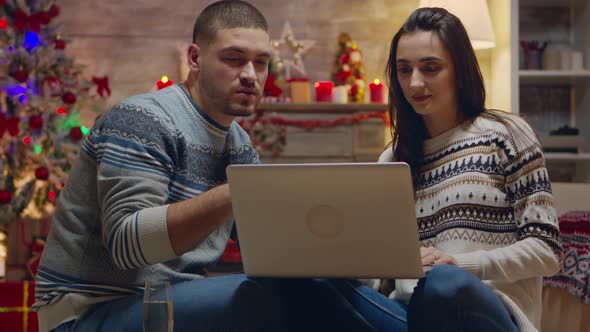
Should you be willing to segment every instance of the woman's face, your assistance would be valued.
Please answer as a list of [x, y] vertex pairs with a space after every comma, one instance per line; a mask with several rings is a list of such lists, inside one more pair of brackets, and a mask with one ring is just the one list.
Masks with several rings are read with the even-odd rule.
[[403, 35], [399, 40], [396, 55], [396, 71], [398, 80], [405, 97], [416, 113], [422, 115], [427, 122], [435, 120], [456, 119], [458, 114], [458, 104], [456, 94], [454, 63], [447, 49], [437, 34], [431, 31], [418, 31], [413, 33]]

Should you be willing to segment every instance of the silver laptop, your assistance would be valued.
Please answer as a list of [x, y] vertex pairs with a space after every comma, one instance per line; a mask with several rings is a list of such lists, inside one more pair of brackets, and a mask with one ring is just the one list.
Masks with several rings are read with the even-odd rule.
[[227, 168], [227, 172], [237, 230], [245, 273], [249, 276], [262, 277], [385, 278], [418, 278], [424, 275], [421, 261], [412, 187], [409, 166], [404, 163], [343, 163], [339, 164], [296, 164], [232, 165]]

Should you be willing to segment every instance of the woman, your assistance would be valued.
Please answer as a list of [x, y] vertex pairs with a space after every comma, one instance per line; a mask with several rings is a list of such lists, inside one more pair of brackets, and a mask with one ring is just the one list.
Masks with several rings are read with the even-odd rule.
[[542, 275], [551, 275], [558, 271], [562, 253], [555, 209], [541, 147], [530, 127], [518, 117], [485, 108], [485, 88], [479, 67], [465, 28], [457, 17], [441, 8], [420, 8], [412, 14], [392, 40], [388, 65], [392, 143], [380, 157], [380, 161], [402, 161], [410, 164], [415, 190], [416, 213], [422, 247], [422, 263], [433, 267], [420, 281], [396, 280], [396, 289], [390, 297], [406, 305], [409, 330], [462, 331], [533, 331], [540, 328]]

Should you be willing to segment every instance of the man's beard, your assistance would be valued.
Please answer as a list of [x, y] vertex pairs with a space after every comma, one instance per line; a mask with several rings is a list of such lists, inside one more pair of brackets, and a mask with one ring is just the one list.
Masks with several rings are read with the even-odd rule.
[[252, 104], [244, 104], [233, 101], [234, 93], [227, 95], [216, 90], [207, 85], [201, 85], [201, 95], [206, 96], [209, 101], [210, 106], [226, 115], [240, 117], [252, 115], [255, 111], [261, 99], [261, 94], [257, 95], [256, 101]]

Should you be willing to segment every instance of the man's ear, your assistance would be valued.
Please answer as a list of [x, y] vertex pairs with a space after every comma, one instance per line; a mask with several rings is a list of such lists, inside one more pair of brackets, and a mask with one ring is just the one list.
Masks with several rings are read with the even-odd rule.
[[191, 72], [198, 72], [200, 69], [200, 63], [199, 59], [201, 51], [199, 46], [197, 44], [193, 43], [189, 46], [189, 47], [187, 51], [187, 60], [189, 68]]

